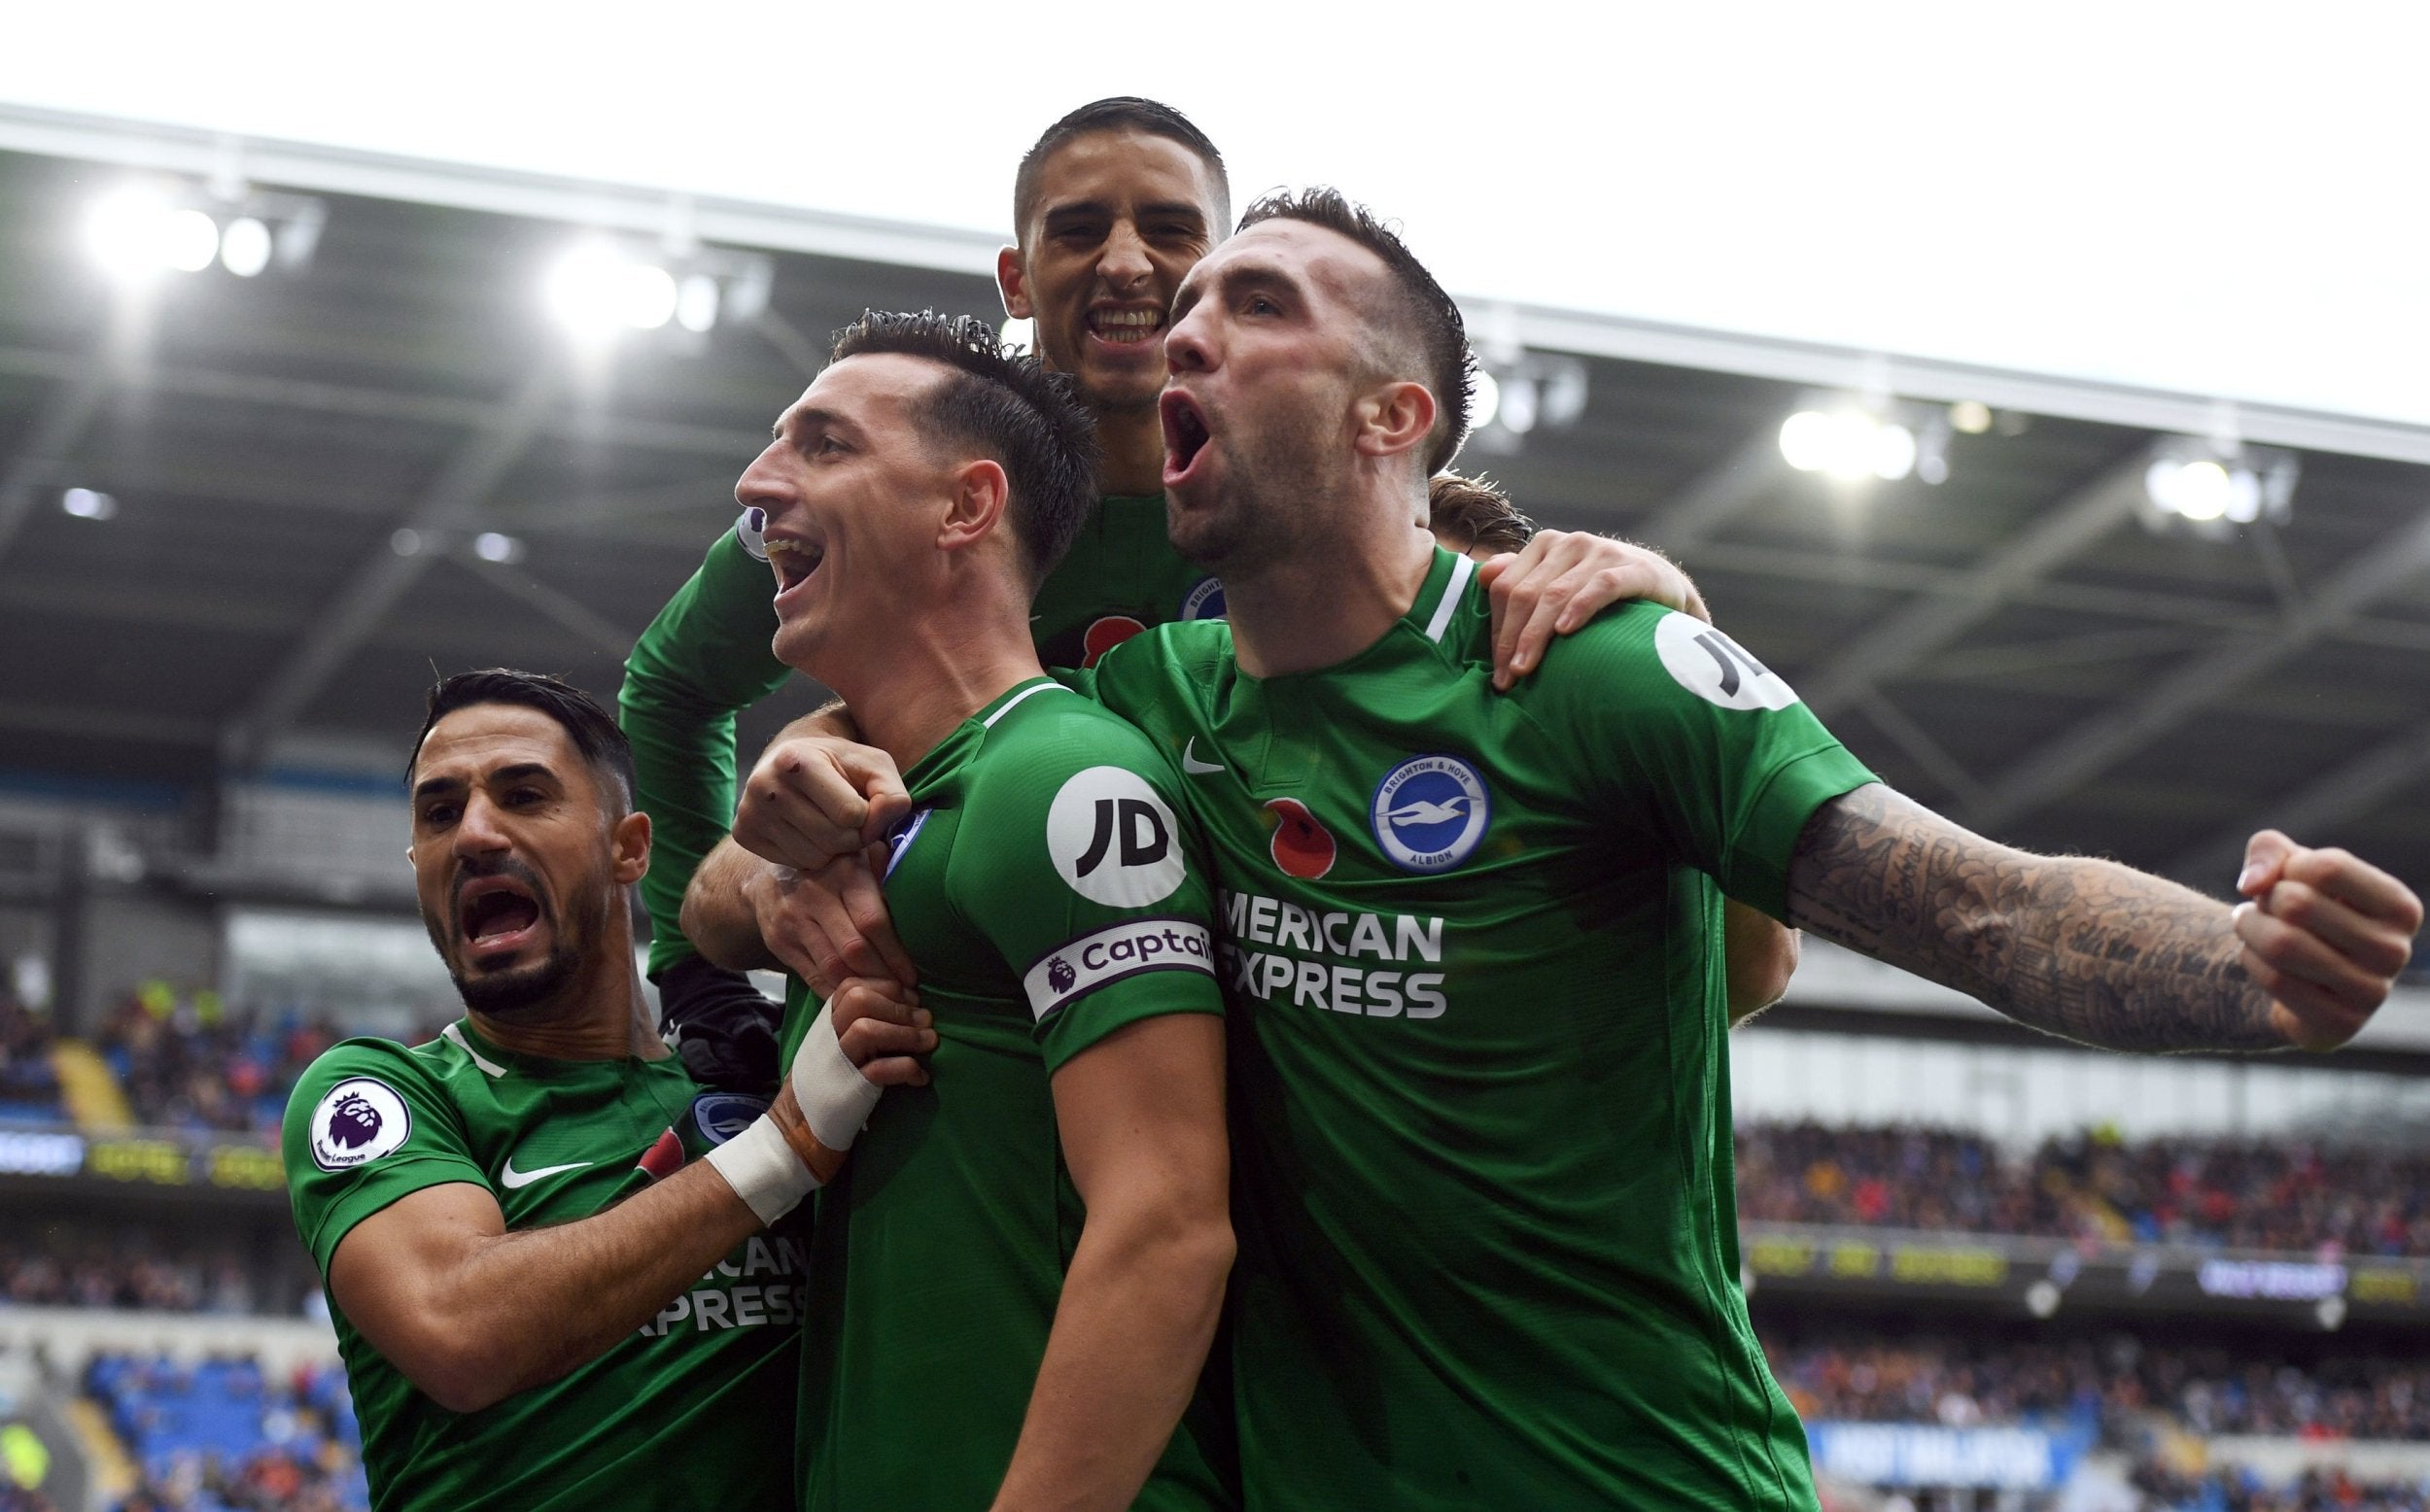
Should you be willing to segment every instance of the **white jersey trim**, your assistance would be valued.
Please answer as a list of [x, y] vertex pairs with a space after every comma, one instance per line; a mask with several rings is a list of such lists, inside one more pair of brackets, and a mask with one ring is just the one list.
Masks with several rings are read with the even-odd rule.
[[982, 722], [982, 729], [990, 728], [1013, 709], [1034, 694], [1062, 688], [1062, 684], [1049, 680], [1035, 685], [1016, 695]]
[[1475, 560], [1463, 554], [1456, 555], [1452, 572], [1424, 633], [1428, 641], [1440, 643], [1475, 569]]
[[472, 1048], [464, 1034], [459, 1023], [451, 1023], [442, 1030], [441, 1037], [458, 1048], [481, 1070], [492, 1078], [502, 1078], [507, 1075], [507, 1069], [484, 1057]]

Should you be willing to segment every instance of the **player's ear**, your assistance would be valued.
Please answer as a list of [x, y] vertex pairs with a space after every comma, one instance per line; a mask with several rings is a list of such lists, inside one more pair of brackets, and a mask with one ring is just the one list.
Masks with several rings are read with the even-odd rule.
[[629, 885], [638, 881], [648, 870], [651, 841], [651, 824], [647, 814], [637, 810], [626, 814], [614, 823], [610, 837], [613, 879], [620, 885]]
[[939, 548], [950, 551], [960, 549], [987, 537], [994, 531], [1008, 504], [1009, 483], [1001, 464], [990, 459], [979, 458], [963, 464], [952, 471], [952, 498], [939, 527]]
[[1020, 247], [1007, 246], [999, 249], [996, 263], [996, 280], [1007, 314], [1015, 319], [1032, 319], [1034, 314], [1026, 288]]
[[1372, 391], [1360, 402], [1354, 447], [1362, 456], [1390, 457], [1423, 444], [1433, 428], [1438, 412], [1435, 397], [1422, 383], [1405, 381], [1382, 384]]

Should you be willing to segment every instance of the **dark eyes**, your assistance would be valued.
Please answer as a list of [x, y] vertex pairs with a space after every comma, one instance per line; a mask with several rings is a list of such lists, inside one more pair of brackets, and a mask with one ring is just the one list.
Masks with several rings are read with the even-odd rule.
[[1243, 314], [1280, 314], [1280, 306], [1270, 298], [1262, 294], [1252, 294], [1242, 304]]

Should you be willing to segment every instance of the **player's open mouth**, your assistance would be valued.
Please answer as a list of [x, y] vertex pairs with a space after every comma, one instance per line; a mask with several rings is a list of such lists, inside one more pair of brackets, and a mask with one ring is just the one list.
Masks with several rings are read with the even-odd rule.
[[1212, 433], [1203, 412], [1191, 396], [1176, 390], [1166, 390], [1159, 402], [1165, 453], [1163, 480], [1167, 489], [1188, 481]]
[[510, 876], [491, 876], [470, 879], [460, 888], [457, 900], [460, 934], [475, 954], [484, 955], [520, 948], [541, 922], [541, 909], [528, 886]]
[[779, 580], [779, 597], [798, 587], [816, 572], [823, 561], [825, 552], [823, 547], [796, 540], [770, 536], [764, 539], [767, 558]]
[[1137, 346], [1152, 342], [1161, 334], [1165, 325], [1165, 312], [1153, 308], [1124, 308], [1105, 307], [1090, 310], [1086, 324], [1090, 334], [1106, 343], [1119, 346]]

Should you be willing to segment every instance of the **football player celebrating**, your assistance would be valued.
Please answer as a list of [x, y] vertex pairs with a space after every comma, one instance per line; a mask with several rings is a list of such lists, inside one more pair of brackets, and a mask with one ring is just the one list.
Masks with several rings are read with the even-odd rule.
[[[1084, 526], [1093, 500], [1091, 423], [1062, 377], [1002, 353], [993, 326], [978, 320], [873, 313], [839, 335], [832, 362], [779, 421], [777, 437], [740, 480], [738, 498], [764, 512], [781, 657], [861, 708], [864, 737], [905, 774], [910, 806], [882, 861], [886, 901], [939, 1037], [932, 1088], [908, 1089], [882, 1104], [818, 1211], [801, 1395], [806, 1509], [1215, 1508], [1232, 1504], [1220, 1460], [1183, 1417], [1209, 1348], [1232, 1256], [1221, 1012], [1205, 859], [1171, 765], [1130, 725], [1042, 674], [1029, 631], [1033, 594]], [[696, 931], [707, 955], [726, 968], [775, 965], [746, 911]], [[1219, 1443], [1229, 1444], [1229, 1401], [1215, 1401]]]
[[1755, 657], [1697, 619], [1632, 603], [1551, 644], [1533, 678], [1494, 691], [1489, 619], [1474, 565], [1423, 532], [1430, 457], [1463, 429], [1471, 364], [1457, 307], [1391, 231], [1330, 189], [1267, 200], [1183, 281], [1167, 335], [1164, 482], [1175, 547], [1226, 582], [1230, 624], [1160, 626], [1074, 676], [1183, 764], [1221, 886], [1235, 1113], [1234, 1332], [1242, 1474], [1249, 1507], [1715, 1506], [1810, 1511], [1817, 1505], [1802, 1430], [1764, 1363], [1738, 1287], [1719, 919], [1725, 894], [2078, 1042], [2127, 1050], [2325, 1048], [2353, 1036], [2390, 990], [2423, 912], [2404, 884], [2348, 853], [2255, 835], [2235, 909], [2110, 861], [2028, 855], [1971, 834], [1883, 786]]
[[[1024, 157], [1013, 185], [1016, 244], [1001, 251], [995, 274], [1008, 312], [1033, 322], [1045, 365], [1069, 376], [1098, 426], [1100, 497], [1064, 559], [1040, 586], [1030, 623], [1044, 665], [1084, 667], [1147, 625], [1221, 616], [1226, 600], [1220, 579], [1175, 553], [1165, 535], [1158, 397], [1164, 378], [1168, 305], [1181, 280], [1231, 223], [1229, 185], [1217, 147], [1181, 113], [1152, 100], [1120, 96], [1084, 105], [1052, 124]], [[657, 822], [657, 863], [642, 889], [652, 922], [650, 971], [686, 1059], [705, 1075], [741, 1086], [774, 1082], [773, 1011], [745, 980], [699, 960], [679, 924], [685, 887], [706, 857], [729, 884], [749, 876], [766, 930], [797, 976], [818, 986], [856, 973], [910, 980], [911, 965], [879, 921], [874, 878], [860, 876], [850, 896], [870, 927], [847, 957], [818, 952], [825, 936], [799, 896], [767, 880], [753, 856], [725, 840], [736, 801], [735, 714], [781, 686], [790, 671], [769, 649], [778, 622], [747, 513], [644, 632], [628, 660], [619, 707], [637, 757], [643, 806]], [[1545, 533], [1484, 575], [1503, 613], [1502, 675], [1525, 673], [1549, 636], [1618, 598], [1639, 596], [1704, 612], [1684, 573], [1652, 552], [1589, 535]], [[1776, 998], [1795, 959], [1790, 933], [1752, 914], [1733, 921], [1746, 1008]], [[801, 752], [781, 739], [762, 756], [757, 780], [764, 792], [823, 775], [801, 768]], [[782, 836], [739, 836], [761, 856], [778, 855]]]
[[807, 1257], [800, 1234], [761, 1234], [838, 1169], [881, 1085], [926, 1080], [911, 1055], [934, 1047], [933, 1033], [869, 1018], [809, 1032], [775, 1104], [700, 1086], [652, 1033], [635, 967], [630, 890], [648, 865], [650, 820], [631, 808], [632, 761], [613, 720], [579, 691], [550, 677], [496, 670], [451, 676], [434, 688], [411, 766], [411, 858], [424, 921], [468, 1011], [425, 1047], [361, 1038], [332, 1047], [304, 1072], [287, 1107], [283, 1153], [298, 1231], [322, 1270], [359, 1418], [373, 1503], [383, 1509], [664, 1507], [716, 1512], [770, 1504], [791, 1493], [792, 1396]]

